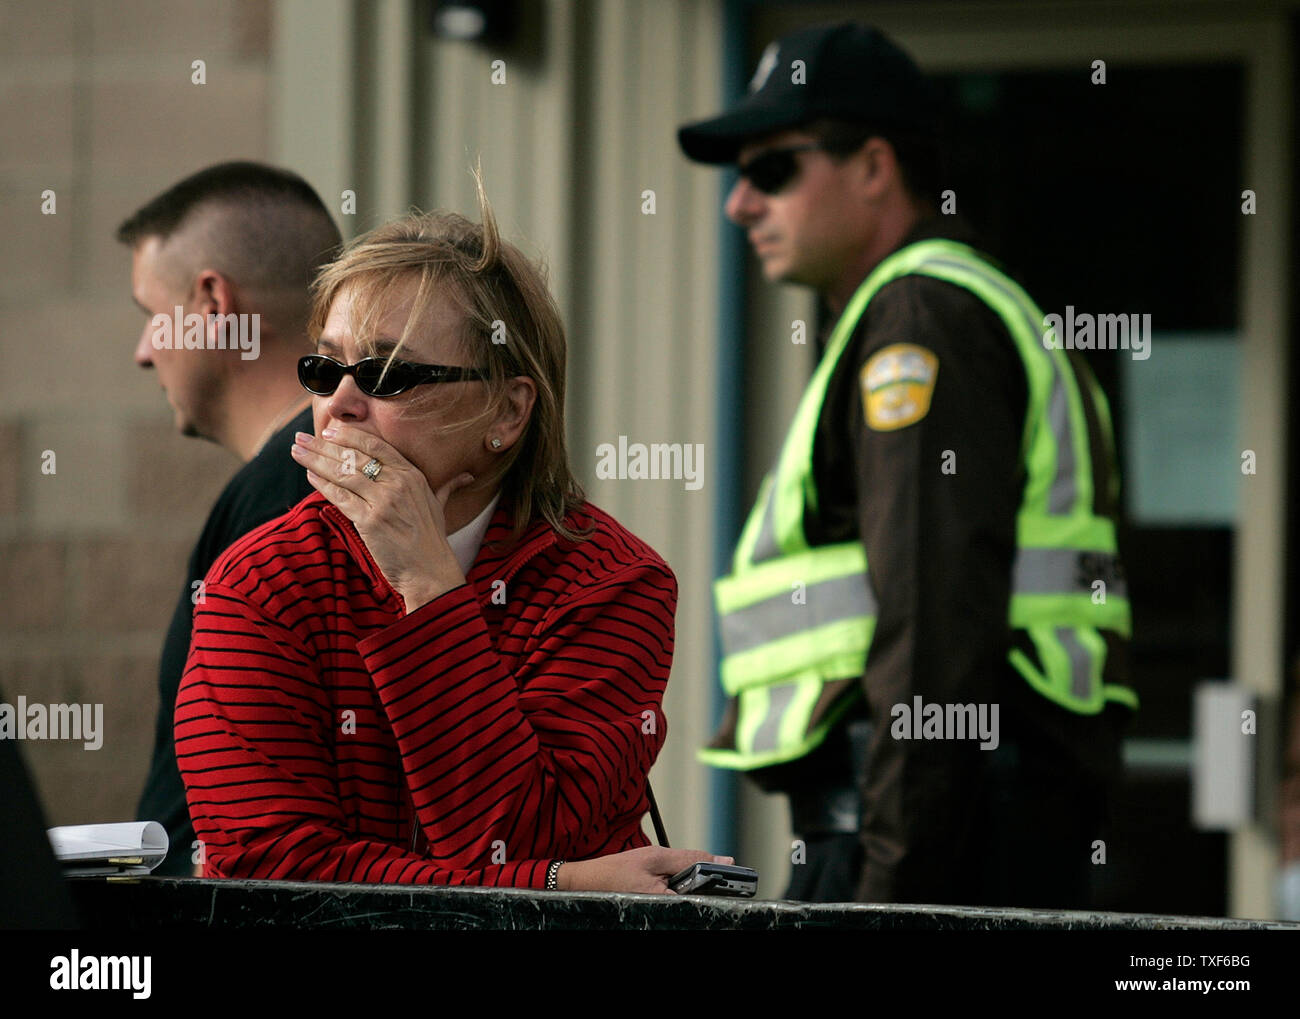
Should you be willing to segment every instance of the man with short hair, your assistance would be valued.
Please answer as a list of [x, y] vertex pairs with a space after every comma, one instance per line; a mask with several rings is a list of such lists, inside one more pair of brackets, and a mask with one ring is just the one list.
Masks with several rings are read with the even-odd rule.
[[1065, 907], [1087, 905], [1095, 841], [1102, 838], [1106, 786], [1120, 771], [1120, 729], [1137, 700], [1124, 681], [1120, 654], [1130, 618], [1115, 542], [1117, 490], [1106, 402], [1081, 357], [1047, 349], [1035, 303], [950, 218], [938, 216], [937, 103], [912, 59], [876, 29], [846, 22], [797, 31], [768, 47], [746, 97], [734, 111], [680, 128], [678, 142], [691, 160], [737, 164], [741, 176], [725, 202], [726, 216], [745, 230], [768, 280], [805, 284], [820, 294], [834, 321], [779, 458], [742, 533], [733, 573], [717, 583], [724, 683], [733, 694], [721, 730], [700, 757], [713, 765], [747, 771], [763, 788], [787, 792], [798, 841], [789, 898]]
[[296, 174], [248, 161], [215, 165], [184, 179], [142, 207], [118, 227], [117, 239], [132, 248], [132, 295], [147, 318], [134, 355], [140, 367], [156, 369], [182, 435], [215, 441], [245, 463], [218, 497], [191, 556], [186, 578], [162, 652], [159, 676], [160, 703], [152, 762], [138, 808], [138, 817], [162, 822], [172, 842], [167, 858], [155, 874], [189, 876], [199, 853], [176, 760], [173, 727], [175, 700], [189, 651], [193, 607], [203, 597], [202, 580], [217, 557], [241, 535], [282, 514], [314, 491], [289, 453], [295, 431], [312, 432], [310, 404], [297, 379], [296, 360], [310, 350], [306, 337], [310, 281], [341, 244], [340, 233], [316, 192]]

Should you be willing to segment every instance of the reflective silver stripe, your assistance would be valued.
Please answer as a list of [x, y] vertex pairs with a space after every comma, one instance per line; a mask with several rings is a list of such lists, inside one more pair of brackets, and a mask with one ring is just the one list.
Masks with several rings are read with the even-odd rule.
[[751, 562], [755, 564], [777, 558], [780, 554], [776, 544], [775, 529], [775, 496], [778, 471], [774, 470], [771, 476], [771, 483], [768, 487], [760, 528], [751, 557]]
[[1072, 628], [1056, 628], [1055, 635], [1069, 656], [1071, 669], [1071, 695], [1078, 700], [1092, 700], [1092, 654], [1079, 642]]
[[1060, 548], [1046, 548], [1022, 547], [1017, 550], [1013, 575], [1013, 593], [1027, 595], [1092, 593], [1092, 584], [1097, 580], [1105, 581], [1107, 597], [1127, 598], [1126, 580], [1119, 574], [1119, 557], [1109, 552]]
[[755, 733], [752, 749], [754, 753], [766, 752], [777, 749], [779, 732], [782, 719], [797, 689], [797, 683], [784, 683], [767, 687], [769, 703], [765, 717]]
[[1048, 502], [1048, 511], [1052, 514], [1065, 515], [1072, 511], [1076, 499], [1075, 462], [1070, 425], [1070, 418], [1067, 393], [1053, 364], [1053, 382], [1049, 406], [1049, 419], [1056, 442], [1056, 473], [1051, 486]]
[[[1048, 413], [1057, 451], [1056, 473], [1049, 493], [1049, 513], [1066, 514], [1072, 511], [1078, 496], [1072, 428], [1066, 389], [1055, 359], [1048, 355], [1047, 360], [1051, 368], [1053, 381], [1050, 395]], [[1041, 323], [1033, 319], [1028, 308], [1017, 294], [1009, 290], [996, 279], [985, 274], [979, 266], [943, 258], [925, 259], [914, 271], [920, 270], [929, 265], [940, 265], [962, 269], [976, 275], [991, 287], [1006, 296], [1021, 313], [1032, 336], [1038, 337], [1041, 345]]]
[[856, 573], [808, 585], [804, 592], [806, 603], [798, 604], [792, 600], [793, 588], [720, 617], [720, 634], [725, 656], [734, 655], [768, 643], [830, 623], [849, 618], [878, 615], [877, 603], [864, 574]]

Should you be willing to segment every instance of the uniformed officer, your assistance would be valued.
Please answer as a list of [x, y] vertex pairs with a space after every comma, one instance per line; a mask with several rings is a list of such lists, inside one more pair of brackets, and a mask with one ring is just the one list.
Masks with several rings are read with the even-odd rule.
[[744, 770], [765, 788], [788, 792], [797, 840], [790, 898], [1069, 907], [1088, 903], [1091, 867], [1105, 860], [1105, 792], [1120, 770], [1120, 732], [1137, 699], [1123, 680], [1122, 654], [1130, 613], [1114, 536], [1118, 489], [1106, 402], [1080, 354], [1054, 349], [1034, 301], [939, 208], [935, 102], [913, 61], [875, 28], [846, 23], [799, 30], [767, 47], [744, 101], [725, 115], [681, 127], [679, 143], [693, 161], [736, 164], [741, 177], [726, 201], [726, 215], [745, 230], [768, 280], [810, 285], [822, 297], [835, 325], [820, 340], [820, 361], [740, 539], [732, 573], [715, 587], [723, 646], [722, 681], [731, 698], [721, 730], [700, 757], [717, 766]]

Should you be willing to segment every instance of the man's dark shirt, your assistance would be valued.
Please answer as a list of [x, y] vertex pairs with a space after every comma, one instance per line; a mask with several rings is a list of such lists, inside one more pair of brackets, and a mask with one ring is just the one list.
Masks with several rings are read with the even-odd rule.
[[159, 821], [169, 833], [170, 847], [166, 860], [153, 872], [158, 875], [187, 876], [193, 874], [193, 842], [195, 837], [175, 756], [174, 733], [174, 706], [189, 652], [196, 581], [201, 581], [220, 554], [245, 533], [283, 514], [314, 491], [306, 477], [306, 471], [291, 458], [289, 451], [295, 431], [310, 433], [314, 430], [310, 407], [276, 432], [253, 458], [238, 471], [218, 497], [190, 558], [186, 580], [163, 647], [159, 675], [160, 702], [151, 767], [137, 810], [138, 819]]
[[[1022, 360], [1001, 319], [969, 290], [931, 277], [910, 274], [886, 284], [870, 301], [831, 380], [816, 432], [812, 469], [819, 496], [817, 519], [805, 519], [808, 540], [815, 545], [862, 538], [879, 615], [862, 683], [865, 701], [858, 711], [874, 719], [863, 779], [862, 839], [866, 860], [860, 896], [875, 901], [961, 901], [962, 889], [944, 886], [971, 852], [990, 752], [979, 750], [979, 740], [900, 741], [891, 737], [891, 707], [921, 695], [924, 703], [1000, 704], [999, 730], [1003, 745], [1030, 745], [1036, 757], [1072, 780], [1104, 782], [1118, 770], [1120, 725], [1128, 709], [1112, 707], [1095, 716], [1073, 714], [1034, 691], [1006, 660], [1013, 641], [1008, 619], [1017, 519], [1025, 478], [1021, 444], [1029, 393]], [[938, 367], [930, 410], [920, 421], [893, 431], [873, 431], [865, 421], [859, 376], [869, 357], [895, 342], [921, 345], [937, 357]], [[766, 787], [787, 789], [793, 804], [802, 790], [851, 781], [854, 769], [842, 723], [812, 755], [754, 776]], [[939, 237], [977, 245], [948, 217], [918, 224], [900, 246]], [[1108, 499], [1110, 463], [1097, 432], [1091, 438], [1100, 512], [1114, 512]], [[1106, 681], [1118, 682], [1123, 657], [1114, 646]], [[1037, 652], [1016, 642], [1036, 662]]]

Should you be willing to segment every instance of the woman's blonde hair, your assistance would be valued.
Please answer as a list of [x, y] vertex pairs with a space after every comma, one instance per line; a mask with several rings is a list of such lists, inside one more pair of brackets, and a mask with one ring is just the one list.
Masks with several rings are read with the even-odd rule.
[[429, 326], [430, 313], [440, 296], [461, 311], [461, 341], [486, 381], [488, 408], [455, 427], [467, 427], [494, 418], [506, 402], [509, 380], [520, 375], [532, 379], [537, 389], [530, 419], [520, 440], [498, 457], [493, 473], [477, 480], [501, 485], [501, 498], [512, 519], [514, 539], [533, 521], [541, 517], [566, 538], [581, 537], [564, 524], [565, 515], [585, 497], [567, 458], [564, 417], [566, 342], [562, 319], [548, 288], [545, 273], [516, 247], [501, 238], [479, 174], [475, 172], [481, 225], [452, 212], [413, 213], [360, 235], [318, 274], [313, 284], [309, 336], [314, 344], [324, 328], [332, 303], [346, 288], [352, 297], [353, 332], [362, 346], [374, 338], [374, 323], [409, 280], [418, 279], [418, 287], [405, 328], [388, 360], [399, 357], [411, 331]]

